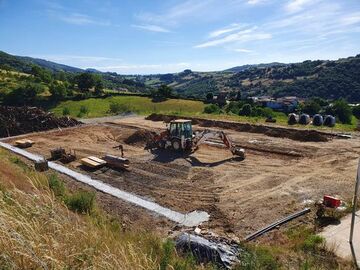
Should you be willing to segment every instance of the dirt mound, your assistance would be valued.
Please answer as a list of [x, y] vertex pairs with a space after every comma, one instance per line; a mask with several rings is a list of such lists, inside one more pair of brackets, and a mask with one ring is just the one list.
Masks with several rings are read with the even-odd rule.
[[[317, 142], [326, 142], [331, 135], [313, 130], [306, 130], [278, 127], [274, 127], [263, 125], [255, 125], [246, 123], [242, 123], [225, 121], [212, 120], [197, 118], [189, 117], [185, 118], [192, 120], [193, 124], [197, 124], [203, 127], [214, 127], [233, 130], [241, 132], [259, 133], [264, 134], [271, 137], [275, 137], [288, 138], [294, 140], [308, 142], [312, 141]], [[169, 122], [170, 120], [180, 118], [176, 116], [171, 116], [159, 114], [151, 114], [145, 119], [155, 121], [162, 121]]]
[[12, 136], [19, 135], [32, 132], [44, 131], [57, 128], [61, 128], [70, 127], [82, 124], [82, 123], [73, 118], [65, 117], [55, 117], [52, 113], [44, 111], [36, 107], [20, 107], [0, 106], [0, 137], [7, 137]]
[[144, 119], [154, 121], [160, 121], [167, 122], [167, 123], [174, 119], [178, 118], [174, 116], [163, 115], [161, 114], [152, 113], [154, 114], [151, 114]]
[[152, 142], [155, 134], [156, 133], [152, 132], [142, 129], [139, 129], [123, 141], [127, 144], [134, 145], [142, 145], [142, 146], [146, 145], [151, 142]]

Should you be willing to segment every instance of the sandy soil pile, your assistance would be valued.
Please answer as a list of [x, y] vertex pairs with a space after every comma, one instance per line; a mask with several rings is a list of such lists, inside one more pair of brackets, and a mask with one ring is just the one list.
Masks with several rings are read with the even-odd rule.
[[148, 145], [146, 144], [151, 143], [154, 137], [155, 133], [153, 132], [142, 129], [140, 129], [134, 132], [134, 133], [124, 140], [124, 141], [126, 144], [143, 146]]

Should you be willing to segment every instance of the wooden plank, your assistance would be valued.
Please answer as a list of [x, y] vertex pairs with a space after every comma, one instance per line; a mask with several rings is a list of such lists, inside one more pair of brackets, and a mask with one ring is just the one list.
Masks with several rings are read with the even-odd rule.
[[102, 159], [92, 156], [88, 156], [90, 157], [86, 157], [89, 159], [102, 165], [105, 165], [106, 163], [106, 161]]
[[33, 145], [34, 143], [34, 142], [28, 139], [23, 139], [15, 141], [15, 144], [20, 147], [29, 147]]
[[99, 163], [92, 160], [88, 158], [83, 158], [82, 160], [81, 158], [81, 163], [86, 166], [92, 168], [96, 168], [101, 166], [102, 164]]

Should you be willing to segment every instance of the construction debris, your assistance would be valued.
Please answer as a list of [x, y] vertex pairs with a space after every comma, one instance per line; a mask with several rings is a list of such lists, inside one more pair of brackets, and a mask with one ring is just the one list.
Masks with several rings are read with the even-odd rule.
[[90, 157], [82, 158], [81, 161], [82, 165], [86, 166], [93, 169], [99, 168], [105, 165], [106, 165], [106, 161], [99, 158], [92, 156], [88, 156]]
[[311, 211], [310, 208], [305, 208], [305, 209], [290, 215], [271, 224], [250, 235], [245, 238], [245, 241], [249, 241], [253, 240], [258, 237], [271, 230], [292, 220], [308, 213]]
[[26, 148], [31, 147], [34, 143], [33, 141], [26, 139], [21, 139], [23, 140], [19, 140], [15, 141], [15, 145], [20, 148]]
[[336, 218], [337, 214], [346, 211], [347, 207], [346, 208], [346, 203], [340, 199], [340, 198], [328, 195], [324, 195], [323, 198], [315, 203], [316, 209], [317, 207], [316, 215], [319, 219], [325, 216], [326, 215], [330, 217]]
[[222, 268], [230, 269], [235, 263], [239, 262], [238, 257], [241, 251], [237, 245], [231, 245], [227, 243], [217, 242], [208, 240], [202, 237], [193, 235], [186, 233], [182, 233], [176, 240], [176, 249], [180, 252], [184, 254], [192, 254], [196, 260], [200, 263], [206, 263], [211, 262]]
[[112, 155], [107, 155], [103, 157], [103, 159], [107, 164], [110, 167], [118, 169], [129, 169], [129, 165], [130, 161], [126, 158], [116, 156]]
[[64, 149], [60, 147], [60, 148], [51, 149], [50, 151], [51, 155], [51, 159], [53, 160], [57, 160], [61, 158], [64, 154], [65, 156], [65, 149]]
[[119, 145], [112, 148], [115, 149], [119, 149], [119, 150], [121, 153], [121, 157], [124, 157], [124, 148], [122, 144]]
[[58, 147], [60, 148], [57, 148], [50, 150], [51, 156], [51, 160], [59, 160], [63, 163], [69, 163], [76, 160], [76, 155], [75, 150], [71, 151], [71, 149], [69, 153], [66, 153], [65, 149], [62, 148], [62, 147]]
[[57, 128], [61, 128], [70, 127], [82, 124], [82, 123], [73, 118], [65, 117], [55, 117], [52, 113], [44, 111], [36, 107], [22, 107], [0, 106], [0, 137], [8, 137], [28, 133], [48, 130]]

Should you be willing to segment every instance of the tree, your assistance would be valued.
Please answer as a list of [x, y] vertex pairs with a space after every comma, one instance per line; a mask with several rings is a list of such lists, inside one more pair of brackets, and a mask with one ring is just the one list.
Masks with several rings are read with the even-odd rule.
[[321, 106], [315, 100], [311, 100], [306, 102], [305, 103], [302, 110], [303, 112], [308, 114], [313, 115], [317, 114], [321, 110]]
[[213, 99], [213, 93], [210, 92], [206, 94], [206, 100], [208, 101], [212, 101]]
[[353, 106], [352, 111], [353, 115], [358, 119], [360, 119], [360, 105], [358, 105], [354, 107]]
[[327, 113], [331, 114], [337, 117], [339, 121], [345, 124], [351, 124], [352, 118], [352, 112], [351, 108], [348, 104], [344, 99], [340, 99], [336, 101], [327, 108]]
[[27, 84], [19, 87], [14, 90], [5, 96], [4, 101], [5, 104], [10, 105], [34, 105], [35, 102], [37, 97], [40, 93], [44, 92], [44, 88], [42, 85], [35, 83], [29, 83]]
[[172, 97], [172, 88], [166, 85], [161, 85], [157, 90], [153, 90], [151, 93], [152, 97], [155, 99], [159, 99], [161, 100], [166, 99]]
[[250, 104], [244, 104], [240, 110], [239, 113], [239, 115], [244, 116], [250, 116], [252, 112], [252, 108]]
[[163, 97], [166, 98], [170, 98], [172, 95], [172, 88], [166, 85], [161, 85], [158, 89], [158, 94]]
[[60, 100], [65, 98], [66, 97], [68, 92], [64, 84], [61, 83], [57, 84], [53, 83], [49, 86], [49, 90], [51, 94], [51, 98], [55, 100]]
[[37, 65], [33, 65], [31, 68], [31, 74], [33, 75], [41, 81], [48, 83], [52, 81], [52, 74], [47, 70]]
[[94, 87], [95, 83], [95, 79], [93, 74], [84, 72], [86, 73], [81, 73], [81, 74], [76, 76], [75, 78], [76, 84], [77, 82], [78, 88], [82, 91], [89, 91], [90, 89], [90, 88]]
[[96, 79], [95, 86], [95, 94], [97, 95], [101, 95], [103, 92], [104, 87], [102, 79], [100, 77]]
[[211, 105], [207, 105], [204, 109], [204, 113], [210, 114], [215, 113], [220, 113], [220, 107], [218, 105], [214, 104], [209, 104]]

